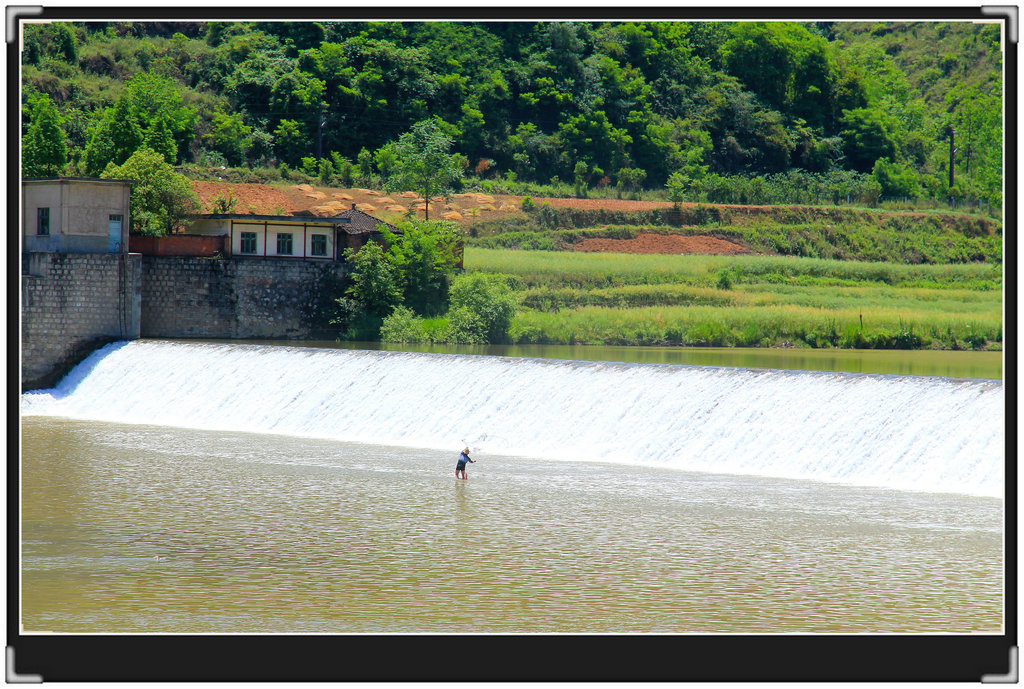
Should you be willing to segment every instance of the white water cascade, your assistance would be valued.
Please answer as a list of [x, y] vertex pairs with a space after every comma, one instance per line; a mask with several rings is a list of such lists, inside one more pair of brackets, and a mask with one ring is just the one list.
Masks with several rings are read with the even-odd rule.
[[139, 341], [109, 345], [92, 354], [53, 389], [22, 394], [21, 414], [323, 438], [364, 443], [459, 451], [465, 442], [480, 454], [653, 465], [677, 470], [815, 480], [891, 488], [1002, 497], [1004, 478], [1004, 393], [1001, 381], [575, 361], [274, 346]]

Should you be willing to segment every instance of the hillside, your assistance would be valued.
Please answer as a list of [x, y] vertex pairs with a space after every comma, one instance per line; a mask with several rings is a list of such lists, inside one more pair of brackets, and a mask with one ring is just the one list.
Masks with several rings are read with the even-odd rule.
[[[1001, 202], [1001, 59], [993, 25], [956, 22], [886, 24], [767, 22], [582, 22], [60, 22], [26, 25], [22, 73], [26, 173], [100, 174], [110, 161], [118, 165], [139, 146], [153, 147], [175, 166], [245, 170], [258, 181], [279, 181], [295, 170], [334, 186], [378, 189], [385, 174], [379, 151], [423, 119], [439, 118], [465, 166], [466, 187], [485, 193], [504, 190], [513, 195], [653, 195], [664, 199], [670, 180], [684, 201], [722, 203], [793, 203], [810, 186], [818, 189], [812, 202], [948, 204], [948, 196], [998, 213]], [[947, 128], [958, 131], [955, 185], [950, 190]]]
[[943, 108], [964, 93], [977, 92], [998, 96], [1003, 89], [999, 77], [1002, 66], [999, 27], [996, 23], [980, 26], [964, 23], [945, 22], [937, 23], [918, 22], [872, 23], [851, 22], [830, 24], [830, 31], [837, 41], [851, 49], [873, 48], [887, 55], [904, 76], [910, 89], [929, 105]]

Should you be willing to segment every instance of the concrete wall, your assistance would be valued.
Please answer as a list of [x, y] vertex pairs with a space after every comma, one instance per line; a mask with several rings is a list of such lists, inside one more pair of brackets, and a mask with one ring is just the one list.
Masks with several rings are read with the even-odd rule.
[[136, 254], [93, 254], [23, 253], [21, 321], [22, 355], [22, 384], [24, 389], [50, 387], [72, 367], [98, 346], [110, 341], [140, 337], [141, 313], [142, 257]]
[[278, 258], [238, 258], [216, 259], [176, 257], [143, 256], [141, 337], [240, 339], [303, 339], [321, 336], [316, 327], [326, 286], [344, 276], [345, 264]]
[[[98, 253], [127, 253], [130, 218], [129, 211], [130, 184], [123, 180], [112, 180], [65, 178], [25, 179], [22, 184], [23, 228], [24, 251], [33, 252]], [[116, 251], [111, 251], [109, 235], [110, 216], [121, 216], [121, 230]], [[38, 208], [49, 208], [49, 235], [38, 235]]]

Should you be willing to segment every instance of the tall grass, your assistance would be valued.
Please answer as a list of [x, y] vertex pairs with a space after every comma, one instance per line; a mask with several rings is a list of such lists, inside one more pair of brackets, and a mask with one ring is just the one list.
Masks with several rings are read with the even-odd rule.
[[628, 308], [652, 306], [765, 306], [788, 304], [825, 309], [867, 309], [893, 306], [927, 312], [999, 314], [1002, 306], [1001, 292], [958, 289], [902, 288], [883, 286], [855, 286], [833, 287], [761, 284], [740, 285], [727, 289], [676, 284], [661, 285], [636, 285], [588, 290], [567, 288], [534, 287], [520, 291], [520, 305], [537, 310], [552, 311], [589, 306]]
[[497, 250], [467, 246], [463, 263], [467, 270], [516, 275], [524, 287], [545, 286], [596, 288], [628, 285], [674, 283], [700, 285], [713, 285], [721, 271], [730, 270], [741, 280], [751, 278], [772, 282], [806, 278], [881, 283], [898, 286], [954, 286], [978, 289], [1001, 289], [1002, 266], [990, 264], [936, 264], [906, 265], [878, 262], [859, 262], [793, 257], [762, 256], [658, 255]]
[[632, 308], [585, 307], [554, 313], [529, 310], [520, 312], [513, 321], [510, 333], [513, 344], [687, 345], [696, 346], [787, 346], [911, 349], [929, 347], [961, 349], [980, 348], [990, 342], [1001, 342], [1002, 330], [1000, 315], [975, 315], [939, 313], [889, 307], [832, 310], [786, 304], [760, 307], [672, 306]]
[[521, 308], [509, 332], [513, 344], [687, 345], [702, 346], [802, 346], [806, 347], [982, 349], [1002, 346], [1002, 267], [993, 264], [905, 265], [787, 257], [686, 255], [682, 256], [486, 250], [468, 247], [464, 258], [467, 270], [503, 273], [517, 290]]

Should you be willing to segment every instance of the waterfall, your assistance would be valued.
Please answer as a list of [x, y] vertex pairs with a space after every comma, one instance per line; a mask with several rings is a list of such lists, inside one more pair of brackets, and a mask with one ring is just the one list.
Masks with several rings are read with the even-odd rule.
[[475, 452], [534, 458], [643, 464], [687, 471], [817, 480], [865, 486], [1003, 496], [1004, 392], [1001, 381], [579, 361], [253, 345], [136, 341], [112, 344], [93, 353], [53, 389], [22, 394], [21, 414], [323, 438], [373, 444], [457, 450], [468, 443]]

